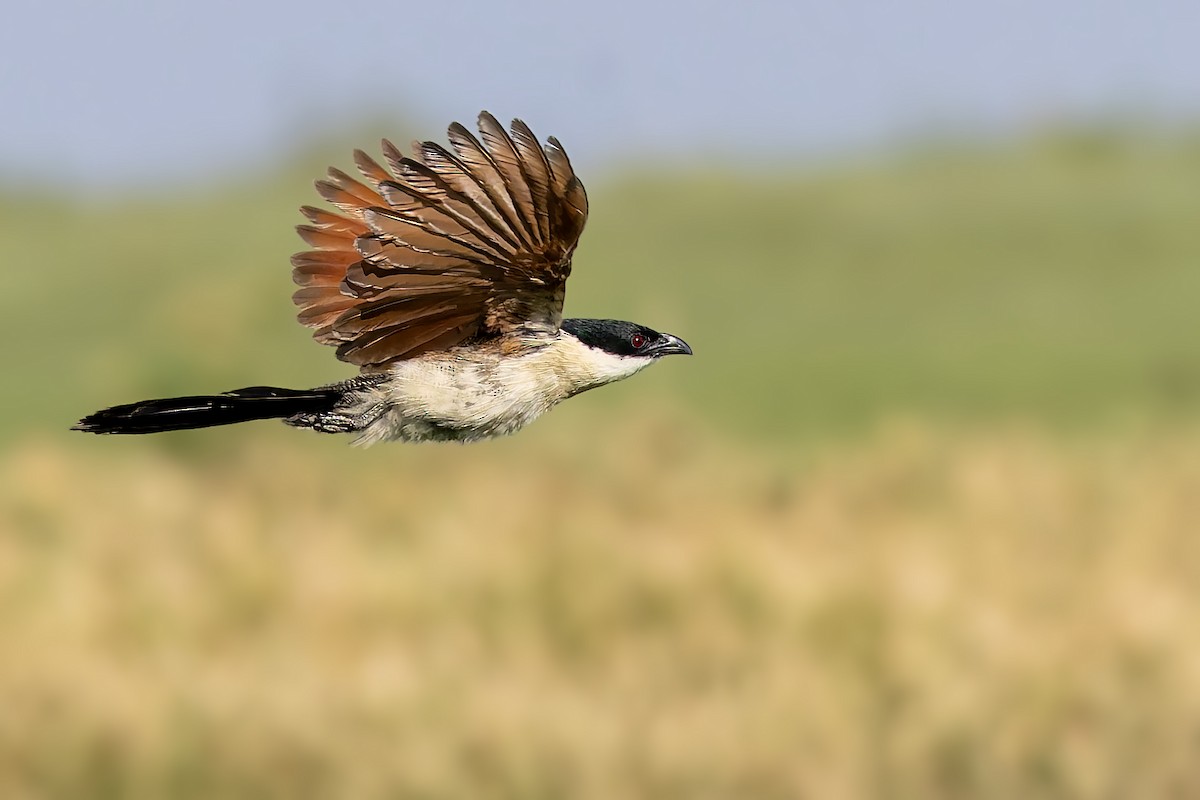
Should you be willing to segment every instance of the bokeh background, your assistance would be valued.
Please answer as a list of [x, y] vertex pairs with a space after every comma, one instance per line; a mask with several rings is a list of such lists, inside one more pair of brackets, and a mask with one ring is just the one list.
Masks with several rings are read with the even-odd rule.
[[[7, 798], [1099, 798], [1200, 796], [1200, 107], [1194, 2], [672, 4], [647, 0], [568, 6], [539, 3], [63, 3], [9, 8], [0, 35], [0, 338], [0, 796]], [[467, 447], [389, 445], [366, 449], [270, 423], [152, 437], [92, 438], [66, 430], [80, 415], [117, 402], [262, 384], [313, 386], [351, 374], [294, 322], [288, 266], [300, 204], [315, 201], [310, 180], [381, 136], [434, 138], [483, 107], [562, 139], [587, 183], [593, 210], [568, 293], [568, 314], [628, 318], [683, 335], [698, 353], [573, 400], [515, 438]]]

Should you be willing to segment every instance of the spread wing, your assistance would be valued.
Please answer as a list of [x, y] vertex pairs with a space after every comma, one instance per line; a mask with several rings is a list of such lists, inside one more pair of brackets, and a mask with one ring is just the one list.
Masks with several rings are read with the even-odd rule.
[[315, 328], [314, 339], [337, 347], [338, 358], [370, 369], [476, 338], [501, 336], [519, 331], [550, 332], [558, 330], [571, 257], [587, 219], [587, 196], [560, 144], [552, 136], [544, 148], [524, 123], [514, 119], [510, 134], [486, 111], [479, 116], [480, 140], [457, 122], [449, 127], [450, 150], [433, 142], [415, 143], [413, 156], [407, 157], [388, 141], [382, 142], [387, 169], [359, 150], [353, 156], [365, 183], [335, 169], [315, 184], [320, 194], [342, 213], [306, 206], [300, 210], [311, 222], [296, 229], [313, 249], [293, 256], [293, 279], [302, 287], [294, 295], [302, 324]]

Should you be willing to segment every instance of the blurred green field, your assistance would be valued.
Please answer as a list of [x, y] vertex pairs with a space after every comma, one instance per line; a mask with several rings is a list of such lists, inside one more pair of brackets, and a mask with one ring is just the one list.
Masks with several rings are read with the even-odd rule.
[[1059, 132], [1002, 146], [916, 148], [873, 160], [741, 175], [716, 166], [587, 175], [593, 210], [568, 291], [567, 314], [629, 318], [683, 335], [698, 353], [569, 402], [515, 438], [468, 447], [382, 445], [367, 450], [271, 423], [153, 437], [88, 437], [65, 430], [79, 415], [120, 401], [257, 384], [312, 386], [350, 374], [293, 321], [286, 257], [300, 245], [291, 230], [323, 152], [236, 183], [107, 199], [69, 186], [0, 191], [0, 331], [7, 341], [0, 425], [0, 797], [11, 798], [1041, 798], [1190, 797], [1200, 795], [1200, 432], [1200, 339], [1195, 334], [1200, 277], [1200, 137]]

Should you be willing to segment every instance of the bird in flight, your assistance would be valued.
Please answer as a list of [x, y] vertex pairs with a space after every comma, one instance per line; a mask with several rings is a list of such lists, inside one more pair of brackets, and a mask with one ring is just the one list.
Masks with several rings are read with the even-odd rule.
[[693, 353], [683, 339], [631, 322], [561, 317], [573, 254], [589, 214], [586, 193], [559, 142], [552, 136], [543, 147], [525, 123], [514, 119], [509, 132], [487, 111], [479, 116], [480, 139], [456, 122], [448, 128], [449, 148], [427, 140], [407, 156], [388, 141], [382, 142], [385, 166], [358, 150], [353, 156], [362, 181], [334, 168], [315, 188], [337, 211], [307, 206], [300, 209], [309, 222], [296, 228], [311, 249], [292, 258], [299, 322], [314, 329], [315, 340], [336, 347], [337, 358], [358, 366], [361, 374], [348, 380], [305, 390], [258, 386], [211, 395], [146, 400], [101, 410], [79, 421], [73, 429], [95, 433], [142, 434], [279, 418], [289, 425], [321, 432], [352, 434], [359, 445], [389, 440], [472, 442], [517, 431], [568, 397], [631, 376], [665, 355]]

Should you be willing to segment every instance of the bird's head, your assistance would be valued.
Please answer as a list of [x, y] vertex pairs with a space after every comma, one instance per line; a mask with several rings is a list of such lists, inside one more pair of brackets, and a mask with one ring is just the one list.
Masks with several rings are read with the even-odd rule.
[[614, 320], [588, 319], [564, 319], [561, 329], [579, 343], [574, 360], [580, 379], [580, 391], [629, 377], [664, 356], [675, 354], [691, 355], [692, 351], [689, 345], [677, 336], [657, 331], [636, 323]]

